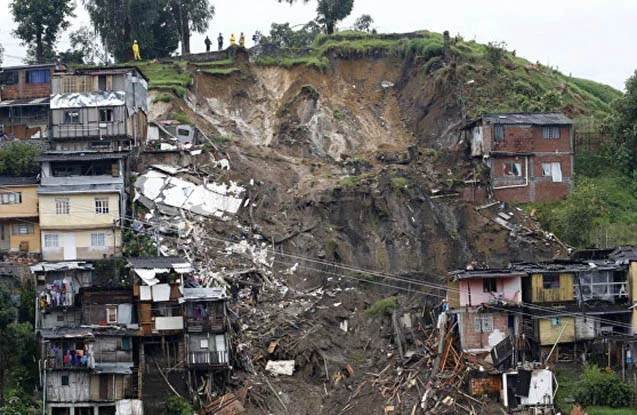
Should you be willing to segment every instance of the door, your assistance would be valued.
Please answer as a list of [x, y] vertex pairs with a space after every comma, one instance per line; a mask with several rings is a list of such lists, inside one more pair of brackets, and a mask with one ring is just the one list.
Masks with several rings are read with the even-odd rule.
[[10, 248], [10, 225], [6, 224], [1, 224], [0, 227], [0, 251], [8, 251]]
[[64, 260], [75, 260], [77, 257], [75, 233], [63, 233], [63, 244]]
[[219, 363], [228, 363], [228, 357], [226, 347], [226, 342], [225, 335], [216, 335], [215, 338], [215, 350], [216, 350], [219, 361]]

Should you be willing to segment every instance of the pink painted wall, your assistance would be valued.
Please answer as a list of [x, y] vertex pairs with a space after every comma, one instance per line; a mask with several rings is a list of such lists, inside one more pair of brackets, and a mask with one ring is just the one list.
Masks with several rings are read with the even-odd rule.
[[483, 278], [472, 278], [459, 281], [460, 301], [460, 306], [477, 306], [485, 303], [489, 303], [499, 298], [499, 294], [503, 294], [503, 300], [507, 302], [517, 303], [521, 303], [521, 278], [517, 276], [506, 278], [498, 278], [496, 281], [496, 292], [491, 293], [483, 291]]

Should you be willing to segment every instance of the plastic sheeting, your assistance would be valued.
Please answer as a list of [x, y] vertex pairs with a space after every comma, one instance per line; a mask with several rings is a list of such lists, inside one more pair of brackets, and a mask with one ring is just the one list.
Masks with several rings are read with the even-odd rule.
[[170, 270], [162, 268], [146, 269], [135, 268], [134, 271], [147, 285], [152, 286], [158, 284], [159, 280], [156, 278], [156, 274], [166, 273]]
[[126, 93], [122, 91], [97, 91], [99, 92], [83, 93], [75, 93], [59, 94], [52, 97], [50, 103], [50, 109], [78, 108], [93, 107], [109, 107], [122, 106], [126, 104]]
[[116, 410], [115, 415], [143, 415], [143, 402], [140, 400], [120, 400], [115, 403]]
[[152, 294], [151, 287], [149, 286], [140, 286], [140, 300], [143, 301], [148, 301], [152, 300]]
[[170, 301], [170, 293], [171, 289], [169, 284], [157, 284], [152, 286], [152, 297], [154, 302], [165, 301]]
[[133, 308], [132, 304], [120, 304], [118, 305], [118, 309], [117, 320], [118, 324], [131, 324], [132, 322], [132, 312]]

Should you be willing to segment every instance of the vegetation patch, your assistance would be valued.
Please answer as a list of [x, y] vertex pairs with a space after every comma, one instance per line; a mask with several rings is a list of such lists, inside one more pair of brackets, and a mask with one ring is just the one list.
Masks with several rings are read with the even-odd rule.
[[214, 67], [225, 66], [233, 64], [236, 60], [232, 57], [226, 59], [213, 61], [197, 63], [193, 63], [194, 66], [202, 68]]
[[230, 68], [221, 68], [209, 69], [205, 69], [201, 72], [214, 76], [227, 76], [235, 72], [240, 72], [240, 68], [236, 67], [232, 67]]
[[188, 116], [183, 112], [174, 112], [170, 114], [169, 118], [178, 121], [183, 124], [192, 124], [192, 122]]
[[403, 190], [407, 188], [408, 184], [409, 183], [407, 179], [403, 177], [392, 177], [391, 180], [391, 184], [393, 189], [396, 190]]
[[300, 90], [299, 94], [304, 94], [315, 100], [315, 101], [319, 99], [320, 95], [319, 91], [312, 85], [307, 84], [309, 85], [303, 85]]
[[314, 56], [301, 56], [295, 57], [275, 56], [277, 57], [270, 56], [258, 57], [255, 64], [265, 66], [280, 66], [286, 68], [291, 68], [300, 65], [304, 65], [316, 69], [322, 73], [326, 73], [329, 66], [329, 61], [326, 57]]
[[227, 136], [216, 136], [215, 139], [215, 141], [221, 144], [224, 144], [231, 141], [231, 138]]
[[171, 94], [166, 92], [163, 92], [159, 94], [153, 99], [153, 103], [162, 102], [167, 103], [165, 102], [170, 102], [172, 98], [172, 96]]
[[366, 312], [369, 315], [374, 316], [378, 316], [386, 314], [392, 311], [397, 307], [397, 303], [395, 297], [387, 297], [389, 298], [382, 299], [375, 302]]

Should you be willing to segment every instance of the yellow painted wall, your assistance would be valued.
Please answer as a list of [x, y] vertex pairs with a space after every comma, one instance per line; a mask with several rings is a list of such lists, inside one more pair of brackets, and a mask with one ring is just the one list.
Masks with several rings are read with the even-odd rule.
[[459, 281], [448, 281], [448, 289], [447, 293], [448, 299], [448, 308], [456, 308], [460, 307]]
[[559, 302], [574, 301], [573, 275], [568, 273], [563, 273], [559, 275], [560, 280], [560, 284], [559, 288], [553, 289], [543, 289], [543, 274], [532, 274], [532, 303], [553, 302]]
[[13, 235], [13, 224], [16, 223], [20, 224], [25, 222], [19, 222], [11, 221], [9, 222], [10, 242], [10, 249], [16, 251], [20, 249], [20, 243], [24, 241], [28, 242], [29, 246], [29, 252], [40, 252], [41, 247], [40, 242], [40, 228], [37, 220], [29, 221], [30, 222], [35, 222], [33, 227], [34, 229], [34, 233], [25, 235]]
[[[42, 239], [44, 242], [44, 235], [49, 234], [58, 234], [59, 244], [59, 248], [52, 248], [42, 247], [42, 256], [44, 261], [53, 261], [64, 260], [64, 235], [72, 232], [75, 236], [75, 251], [71, 254], [74, 258], [66, 258], [67, 260], [74, 259], [82, 260], [99, 259], [113, 255], [117, 256], [121, 254], [121, 235], [119, 229], [116, 229], [114, 235], [112, 227], [88, 230], [64, 231], [46, 230], [42, 231]], [[105, 233], [105, 243], [104, 247], [91, 247], [91, 233], [98, 233]]]
[[[79, 227], [89, 227], [93, 226], [97, 227], [107, 225], [111, 226], [120, 216], [119, 211], [119, 195], [115, 193], [109, 193], [105, 194], [80, 194], [58, 195], [40, 195], [40, 225], [43, 230], [50, 229], [76, 229]], [[95, 197], [107, 197], [109, 200], [109, 214], [95, 214]], [[56, 204], [55, 200], [61, 198], [69, 198], [69, 214], [56, 214]]]
[[3, 186], [0, 193], [21, 192], [22, 194], [22, 203], [18, 204], [0, 204], [0, 218], [31, 217], [38, 217], [38, 202], [37, 191], [38, 185], [24, 186]]
[[[628, 280], [630, 297], [633, 304], [637, 303], [637, 262], [630, 262], [628, 269], [627, 281]], [[637, 333], [637, 308], [633, 308], [632, 314], [633, 328], [633, 333]]]
[[[539, 319], [540, 342], [542, 346], [551, 345], [558, 343], [569, 343], [575, 341], [575, 325], [573, 317], [561, 317], [561, 324], [554, 326], [552, 324], [552, 319]], [[560, 333], [562, 334], [560, 338]]]

